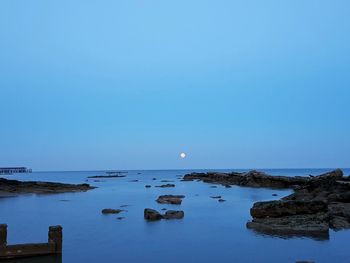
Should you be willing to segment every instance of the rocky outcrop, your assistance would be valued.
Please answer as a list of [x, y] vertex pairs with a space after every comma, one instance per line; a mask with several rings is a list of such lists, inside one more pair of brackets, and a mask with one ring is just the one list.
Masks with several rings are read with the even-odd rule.
[[180, 205], [182, 203], [182, 199], [186, 196], [182, 195], [160, 195], [156, 201], [161, 204], [171, 204]]
[[51, 182], [26, 181], [11, 180], [0, 178], [0, 196], [3, 192], [6, 196], [6, 194], [10, 193], [14, 195], [26, 193], [45, 194], [63, 193], [68, 192], [78, 192], [90, 190], [96, 188], [87, 184], [67, 184]]
[[311, 178], [297, 176], [293, 177], [279, 176], [273, 176], [260, 172], [254, 170], [246, 173], [239, 173], [235, 172], [229, 173], [219, 173], [215, 172], [203, 173], [194, 173], [188, 174], [183, 177], [183, 181], [187, 181], [200, 180], [207, 183], [221, 184], [226, 187], [230, 185], [234, 185], [254, 187], [282, 188], [291, 188], [302, 185], [306, 184]]
[[342, 170], [337, 170], [318, 176], [309, 178], [307, 182], [301, 184], [294, 188], [294, 193], [285, 197], [278, 201], [258, 202], [254, 204], [251, 210], [252, 221], [247, 223], [247, 227], [255, 230], [259, 232], [284, 234], [321, 235], [327, 235], [330, 228], [337, 230], [346, 228], [350, 228], [350, 186], [348, 177], [343, 177]]
[[184, 213], [183, 211], [169, 210], [164, 213], [166, 214], [161, 214], [157, 211], [153, 209], [147, 208], [145, 209], [144, 210], [144, 218], [149, 221], [157, 221], [163, 219], [169, 220], [170, 219], [181, 219], [184, 217]]

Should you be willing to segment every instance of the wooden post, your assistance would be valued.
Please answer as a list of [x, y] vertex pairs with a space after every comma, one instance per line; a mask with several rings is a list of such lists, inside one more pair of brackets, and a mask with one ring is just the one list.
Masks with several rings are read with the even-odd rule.
[[5, 224], [0, 224], [0, 249], [6, 247], [7, 243], [7, 225]]
[[49, 227], [48, 238], [48, 243], [50, 244], [54, 244], [54, 249], [53, 253], [61, 254], [62, 252], [62, 227], [60, 226], [51, 226]]

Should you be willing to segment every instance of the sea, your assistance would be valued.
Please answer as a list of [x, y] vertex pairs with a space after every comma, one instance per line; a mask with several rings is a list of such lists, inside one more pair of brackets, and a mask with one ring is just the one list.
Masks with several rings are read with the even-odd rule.
[[[88, 176], [106, 175], [106, 171], [64, 171], [36, 172], [1, 176], [10, 179], [44, 181], [68, 183], [88, 183], [98, 188], [86, 192], [55, 194], [28, 194], [15, 197], [0, 198], [0, 223], [8, 224], [8, 244], [47, 242], [48, 226], [61, 225], [63, 229], [63, 250], [62, 257], [41, 257], [9, 261], [25, 263], [42, 262], [68, 263], [89, 262], [149, 262], [154, 263], [227, 262], [257, 262], [272, 263], [295, 262], [301, 260], [308, 260], [320, 263], [325, 262], [350, 263], [349, 245], [350, 239], [350, 230], [330, 231], [329, 239], [300, 236], [282, 236], [261, 234], [246, 228], [246, 223], [251, 219], [250, 210], [254, 202], [279, 199], [291, 193], [291, 190], [282, 190], [233, 186], [229, 188], [219, 185], [213, 189], [210, 184], [195, 181], [189, 182], [180, 181], [183, 175], [192, 172], [223, 171], [248, 171], [239, 169], [221, 170], [143, 170], [121, 171], [125, 177], [117, 178], [89, 179]], [[180, 220], [165, 220], [150, 222], [144, 220], [143, 213], [145, 208], [151, 208], [160, 211], [164, 208], [184, 211], [185, 217]], [[333, 170], [329, 169], [259, 169], [272, 175], [299, 176], [317, 175]], [[181, 205], [171, 205], [159, 204], [155, 201], [159, 195], [180, 194], [185, 196]], [[100, 213], [103, 208], [123, 209], [124, 211], [117, 215]], [[162, 179], [174, 184], [175, 188], [159, 188], [154, 186], [163, 184]], [[219, 202], [209, 196], [221, 196], [227, 202]], [[350, 169], [343, 169], [345, 175], [350, 175]], [[147, 189], [145, 185], [152, 185]]]

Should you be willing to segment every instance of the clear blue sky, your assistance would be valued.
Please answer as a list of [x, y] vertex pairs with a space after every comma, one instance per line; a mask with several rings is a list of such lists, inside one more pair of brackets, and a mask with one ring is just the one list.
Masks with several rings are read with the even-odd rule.
[[[350, 0], [265, 0], [234, 1], [182, 0], [173, 1], [155, 0], [63, 0], [59, 1], [35, 0], [0, 0], [0, 166], [25, 165], [37, 170], [205, 168], [349, 167], [350, 153]], [[188, 153], [187, 159], [181, 161], [178, 154], [183, 151]]]

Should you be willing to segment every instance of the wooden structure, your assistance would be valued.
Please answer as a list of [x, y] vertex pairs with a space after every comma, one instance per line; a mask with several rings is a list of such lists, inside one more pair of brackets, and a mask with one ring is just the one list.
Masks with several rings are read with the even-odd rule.
[[26, 257], [30, 257], [46, 255], [57, 254], [62, 254], [62, 226], [50, 226], [48, 234], [48, 243], [35, 243], [23, 244], [7, 245], [7, 224], [0, 224], [0, 260], [17, 258]]
[[5, 174], [22, 173], [31, 173], [32, 171], [32, 170], [25, 167], [0, 167], [0, 174]]

